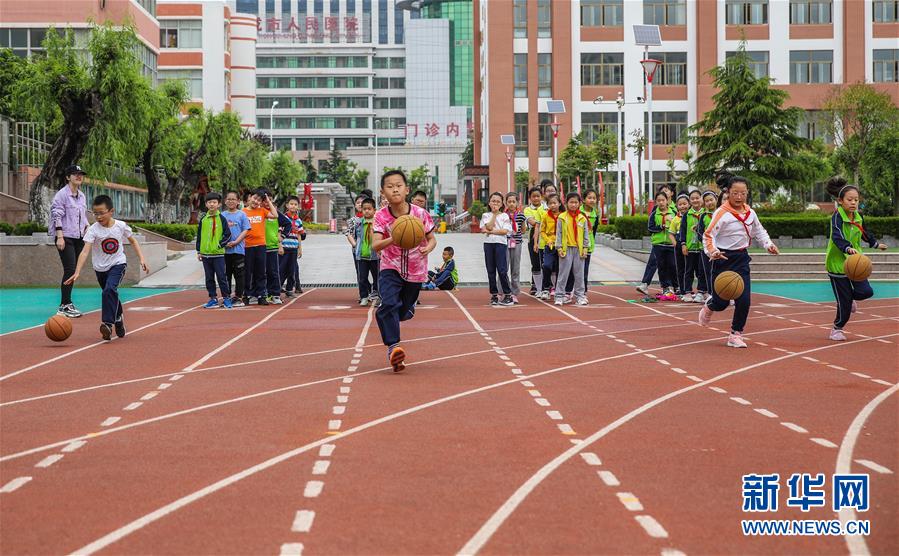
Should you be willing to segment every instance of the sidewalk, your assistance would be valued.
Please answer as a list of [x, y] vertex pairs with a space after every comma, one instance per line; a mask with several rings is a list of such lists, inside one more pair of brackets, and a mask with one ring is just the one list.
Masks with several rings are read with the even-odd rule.
[[[356, 283], [353, 262], [349, 246], [344, 236], [332, 234], [309, 234], [303, 245], [304, 257], [299, 261], [302, 285], [352, 285]], [[437, 234], [438, 247], [429, 255], [429, 269], [442, 263], [441, 253], [445, 246], [453, 246], [461, 285], [485, 284], [487, 280], [483, 251], [483, 236], [479, 234], [461, 233]], [[607, 247], [597, 245], [591, 260], [589, 281], [616, 282], [636, 282], [641, 278], [644, 266], [641, 262]], [[169, 261], [166, 268], [142, 280], [137, 287], [203, 287], [205, 282], [202, 266], [196, 257], [196, 251], [188, 251], [179, 258]], [[520, 273], [522, 281], [529, 283], [531, 278], [529, 258], [523, 252]]]

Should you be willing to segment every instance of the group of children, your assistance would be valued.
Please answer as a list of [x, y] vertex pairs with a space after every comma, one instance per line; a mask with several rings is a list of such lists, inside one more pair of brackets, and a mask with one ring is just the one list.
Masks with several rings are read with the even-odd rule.
[[[203, 264], [206, 288], [209, 296], [205, 308], [223, 307], [227, 309], [254, 304], [265, 305], [282, 303], [282, 294], [290, 299], [301, 292], [298, 259], [302, 257], [302, 242], [306, 235], [299, 213], [300, 202], [297, 196], [288, 197], [284, 212], [279, 211], [265, 188], [244, 194], [242, 209], [237, 191], [227, 191], [224, 198], [226, 210], [221, 210], [222, 196], [216, 192], [207, 193], [205, 200], [207, 212], [199, 219], [196, 240], [197, 257]], [[221, 294], [221, 304], [217, 295], [216, 283]]]

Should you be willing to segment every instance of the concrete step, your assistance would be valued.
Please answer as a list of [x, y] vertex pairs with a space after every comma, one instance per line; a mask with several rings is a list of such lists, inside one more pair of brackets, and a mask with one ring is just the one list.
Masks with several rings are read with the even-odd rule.
[[[752, 271], [752, 280], [801, 280], [818, 281], [827, 279], [827, 273], [823, 270], [816, 272], [806, 272], [791, 270], [756, 270], [753, 266]], [[885, 271], [878, 271], [874, 270], [869, 280], [887, 280], [892, 281], [899, 280], [899, 272]]]
[[[800, 271], [813, 271], [824, 268], [825, 261], [822, 259], [818, 261], [800, 262], [778, 261], [768, 261], [770, 260], [758, 261], [754, 258], [750, 265], [753, 270], [788, 268]], [[899, 261], [891, 261], [887, 262], [881, 261], [872, 261], [873, 270], [899, 272]]]

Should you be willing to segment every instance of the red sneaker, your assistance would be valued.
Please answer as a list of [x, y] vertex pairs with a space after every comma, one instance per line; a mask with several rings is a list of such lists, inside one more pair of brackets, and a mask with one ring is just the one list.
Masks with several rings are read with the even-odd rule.
[[405, 357], [405, 353], [402, 347], [397, 346], [390, 350], [388, 356], [389, 362], [393, 368], [393, 372], [398, 372], [403, 371], [405, 367], [404, 363]]

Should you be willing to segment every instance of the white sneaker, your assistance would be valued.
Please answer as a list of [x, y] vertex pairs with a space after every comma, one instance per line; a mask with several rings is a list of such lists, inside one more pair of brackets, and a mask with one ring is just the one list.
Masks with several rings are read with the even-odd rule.
[[707, 305], [703, 305], [699, 313], [698, 319], [698, 323], [702, 326], [708, 326], [711, 320], [712, 316], [712, 312]]
[[369, 305], [370, 301], [368, 297], [360, 299], [359, 304], [360, 306], [364, 307]]
[[649, 291], [648, 287], [649, 285], [645, 283], [641, 283], [640, 285], [636, 287], [636, 291], [643, 294], [644, 295], [649, 295]]
[[728, 337], [727, 344], [728, 347], [741, 348], [747, 348], [747, 345], [744, 341], [742, 337], [742, 333], [736, 332], [731, 332]]
[[564, 305], [564, 298], [557, 297], [555, 300], [554, 304], [558, 306], [560, 306]]
[[832, 329], [829, 335], [829, 339], [833, 341], [846, 341], [846, 336], [844, 332], [840, 329]]
[[701, 293], [696, 293], [693, 297], [693, 302], [696, 303], [701, 303], [705, 302], [705, 295]]
[[681, 301], [686, 303], [690, 303], [694, 301], [694, 297], [693, 294], [687, 293], [682, 296]]
[[587, 299], [585, 298], [580, 298], [582, 299], [578, 299], [575, 304], [578, 306], [586, 306], [589, 304]]

